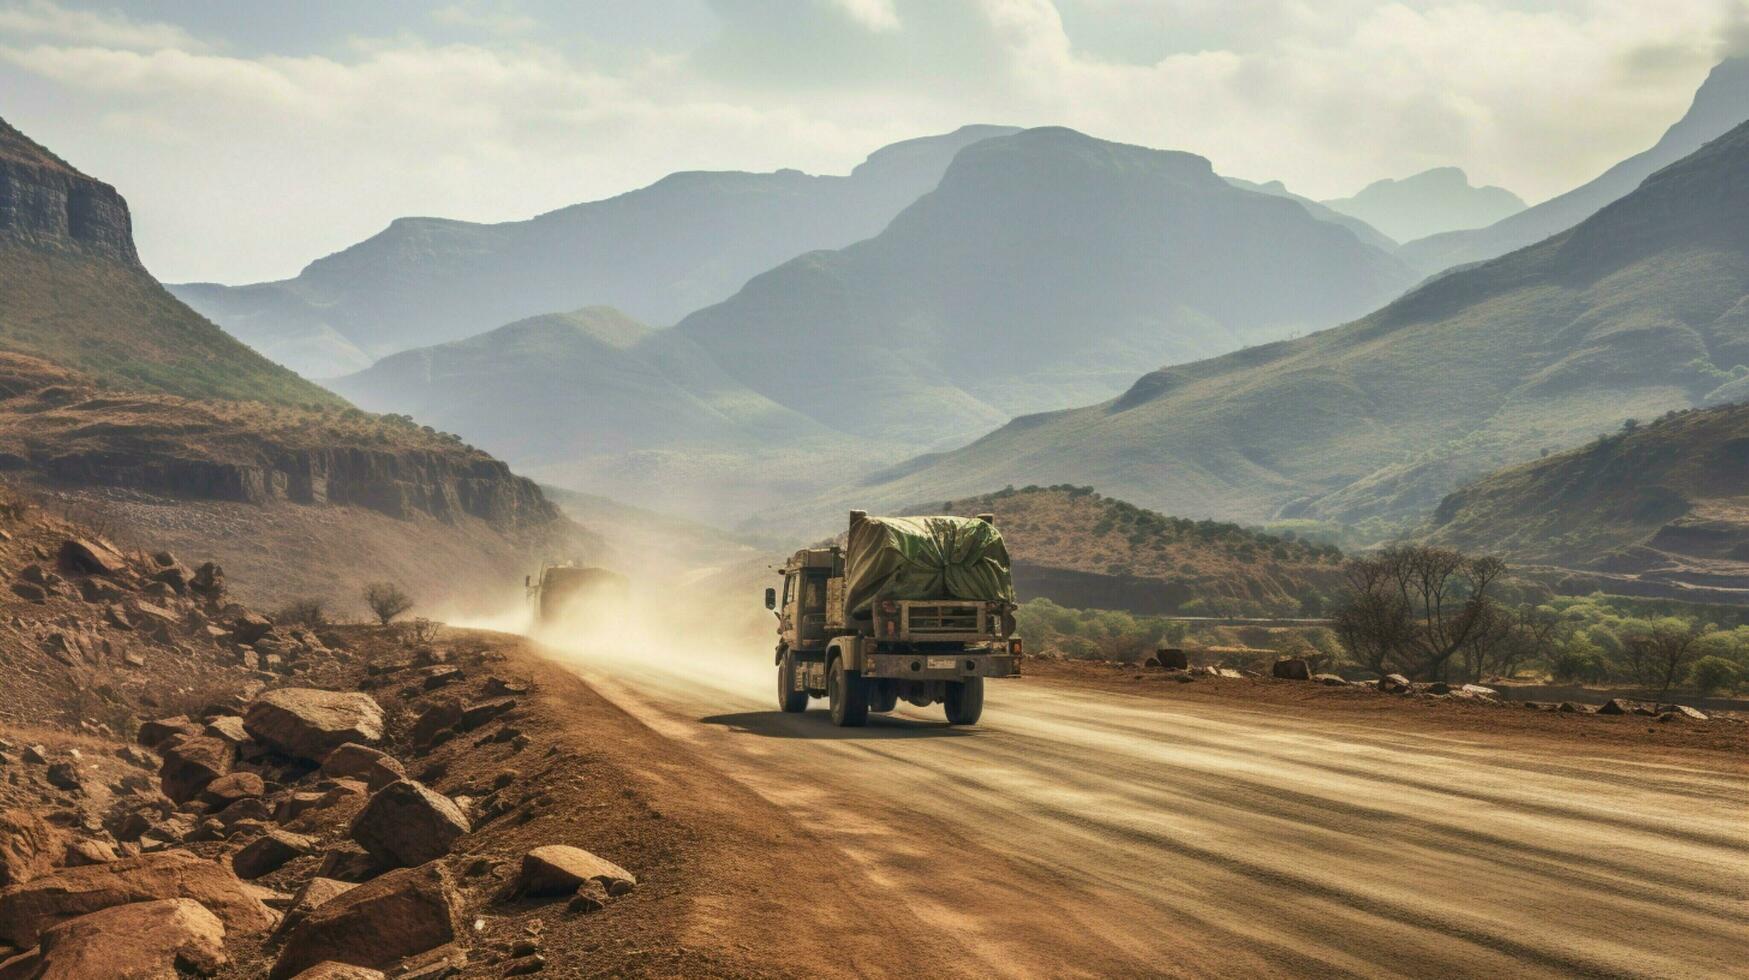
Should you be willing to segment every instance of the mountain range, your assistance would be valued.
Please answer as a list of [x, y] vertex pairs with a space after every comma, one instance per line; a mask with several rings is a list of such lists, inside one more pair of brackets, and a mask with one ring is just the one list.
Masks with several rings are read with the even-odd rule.
[[666, 329], [650, 329], [618, 311], [601, 307], [522, 320], [478, 337], [389, 355], [371, 368], [330, 382], [336, 390], [369, 409], [407, 413], [462, 434], [543, 480], [607, 495], [667, 494], [688, 515], [721, 519], [768, 506], [774, 495], [803, 495], [923, 450], [964, 442], [1022, 412], [1109, 396], [1133, 379], [1136, 365], [1191, 358], [1340, 321], [1400, 292], [1414, 275], [1397, 260], [1295, 202], [1233, 187], [1199, 157], [1106, 142], [1064, 129], [1039, 129], [983, 139], [960, 150], [936, 187], [905, 209], [878, 235], [840, 250], [811, 252], [753, 278], [739, 293]]
[[1250, 520], [1299, 515], [1346, 521], [1425, 514], [1452, 488], [1488, 470], [1579, 442], [1630, 417], [1648, 418], [1697, 404], [1740, 377], [1749, 361], [1749, 125], [1743, 125], [1645, 180], [1639, 188], [1571, 229], [1524, 250], [1431, 280], [1370, 316], [1335, 329], [1149, 373], [1119, 397], [1088, 407], [1022, 417], [961, 450], [913, 460], [843, 488], [830, 499], [877, 504], [952, 497], [996, 484], [1077, 480], [1168, 513]]
[[1330, 210], [1363, 221], [1400, 243], [1443, 232], [1488, 226], [1525, 209], [1525, 202], [1515, 194], [1499, 186], [1472, 187], [1465, 173], [1457, 167], [1439, 167], [1399, 180], [1387, 179], [1376, 181], [1349, 198], [1322, 201]]
[[881, 148], [846, 176], [816, 176], [789, 169], [771, 173], [682, 172], [614, 198], [565, 207], [527, 220], [487, 224], [428, 217], [402, 217], [374, 237], [311, 263], [292, 280], [236, 286], [194, 282], [170, 287], [177, 296], [265, 354], [311, 377], [325, 378], [356, 370], [396, 351], [470, 336], [514, 320], [591, 305], [612, 305], [645, 322], [663, 325], [730, 295], [752, 276], [807, 251], [841, 247], [878, 233], [893, 216], [935, 185], [958, 148], [1014, 129], [976, 124], [948, 134], [906, 141]]
[[1577, 188], [1480, 229], [1446, 232], [1406, 243], [1397, 254], [1428, 275], [1465, 264], [1490, 259], [1524, 248], [1576, 225], [1605, 206], [1631, 192], [1652, 173], [1688, 155], [1749, 118], [1749, 57], [1737, 56], [1720, 62], [1698, 90], [1689, 111], [1665, 132], [1656, 145], [1613, 166], [1604, 173]]

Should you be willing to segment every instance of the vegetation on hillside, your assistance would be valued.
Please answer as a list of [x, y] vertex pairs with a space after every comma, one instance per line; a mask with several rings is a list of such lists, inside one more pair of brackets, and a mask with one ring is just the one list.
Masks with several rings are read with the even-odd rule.
[[1129, 579], [1159, 580], [1163, 594], [1181, 595], [1175, 611], [1187, 615], [1236, 616], [1315, 616], [1321, 614], [1329, 594], [1341, 583], [1342, 552], [1332, 544], [1303, 539], [1293, 530], [1274, 535], [1223, 522], [1190, 520], [1168, 516], [1102, 495], [1089, 486], [1064, 485], [1011, 487], [992, 493], [902, 509], [908, 512], [994, 513], [1016, 563]]

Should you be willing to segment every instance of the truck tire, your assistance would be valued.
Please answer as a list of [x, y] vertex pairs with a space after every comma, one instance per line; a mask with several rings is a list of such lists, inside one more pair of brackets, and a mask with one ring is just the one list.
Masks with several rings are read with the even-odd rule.
[[870, 712], [885, 713], [893, 711], [896, 707], [898, 700], [898, 686], [896, 681], [890, 680], [869, 681], [869, 694]]
[[833, 658], [828, 678], [828, 694], [831, 721], [838, 727], [860, 727], [866, 724], [868, 711], [867, 684], [859, 672], [846, 669], [844, 657]]
[[786, 713], [799, 713], [805, 711], [808, 706], [809, 698], [807, 691], [796, 691], [795, 686], [796, 668], [793, 654], [786, 650], [778, 667], [778, 702], [782, 711]]
[[980, 718], [984, 700], [984, 677], [972, 677], [960, 682], [948, 682], [944, 702], [947, 719], [950, 725], [974, 725]]

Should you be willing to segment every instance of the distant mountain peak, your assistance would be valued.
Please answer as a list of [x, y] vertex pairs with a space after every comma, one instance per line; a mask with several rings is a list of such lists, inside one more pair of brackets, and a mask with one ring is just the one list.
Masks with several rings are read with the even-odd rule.
[[1453, 230], [1483, 227], [1526, 208], [1525, 202], [1512, 192], [1496, 186], [1472, 186], [1466, 173], [1456, 165], [1432, 168], [1401, 179], [1387, 178], [1372, 182], [1353, 197], [1322, 202], [1331, 209], [1365, 221], [1401, 242]]

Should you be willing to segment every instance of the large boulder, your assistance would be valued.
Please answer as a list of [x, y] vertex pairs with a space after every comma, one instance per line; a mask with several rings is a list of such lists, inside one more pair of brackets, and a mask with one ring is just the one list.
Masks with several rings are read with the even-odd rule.
[[211, 811], [218, 812], [240, 800], [261, 797], [265, 791], [265, 783], [261, 776], [252, 772], [238, 771], [229, 773], [211, 780], [200, 792], [199, 799], [208, 804]]
[[190, 736], [202, 734], [202, 726], [185, 716], [176, 716], [167, 718], [144, 721], [137, 732], [137, 742], [142, 746], [155, 747], [173, 736], [180, 735]]
[[229, 772], [235, 749], [231, 744], [221, 739], [205, 736], [176, 737], [160, 745], [159, 750], [163, 758], [160, 773], [163, 792], [176, 803], [185, 803], [197, 797], [215, 780]]
[[386, 974], [378, 970], [330, 961], [326, 961], [297, 974], [293, 980], [385, 980]]
[[1407, 678], [1400, 674], [1392, 673], [1380, 677], [1377, 682], [1378, 689], [1387, 693], [1404, 694], [1413, 691], [1413, 685]]
[[232, 634], [240, 644], [255, 644], [273, 630], [273, 623], [267, 618], [257, 613], [246, 611], [237, 617], [232, 626]]
[[456, 839], [470, 831], [469, 821], [453, 801], [416, 781], [404, 779], [388, 785], [373, 795], [351, 824], [351, 837], [373, 857], [389, 866], [419, 866], [447, 855]]
[[289, 755], [319, 763], [338, 747], [349, 742], [371, 744], [381, 741], [383, 734], [383, 711], [375, 700], [361, 692], [337, 692], [306, 688], [285, 688], [264, 693], [252, 701], [244, 716], [245, 729], [255, 738]]
[[591, 881], [599, 883], [611, 894], [620, 894], [636, 885], [636, 877], [617, 865], [580, 848], [567, 845], [545, 845], [527, 852], [522, 861], [517, 887], [520, 893], [531, 896], [553, 896], [574, 894], [581, 886]]
[[356, 884], [324, 877], [316, 876], [304, 884], [293, 896], [284, 913], [284, 918], [276, 931], [287, 934], [313, 910], [356, 887]]
[[1303, 680], [1310, 680], [1312, 675], [1309, 663], [1304, 658], [1290, 657], [1275, 661], [1272, 668], [1272, 676], [1280, 679]]
[[357, 743], [348, 743], [338, 747], [322, 761], [322, 773], [333, 778], [352, 778], [364, 781], [371, 791], [375, 791], [389, 784], [406, 778], [406, 771], [400, 762], [386, 753]]
[[275, 922], [275, 916], [244, 883], [222, 866], [181, 851], [162, 851], [100, 865], [64, 869], [0, 892], [0, 941], [27, 948], [35, 944], [41, 934], [58, 923], [117, 905], [174, 898], [194, 899], [218, 916], [232, 933], [247, 934], [268, 930]]
[[23, 809], [0, 810], [0, 888], [23, 883], [51, 871], [57, 858], [66, 851], [67, 835], [63, 830], [48, 823], [37, 813]]
[[315, 852], [316, 844], [310, 837], [274, 828], [253, 839], [232, 857], [232, 869], [238, 877], [244, 879], [255, 879], [271, 873], [295, 858]]
[[329, 900], [310, 911], [290, 933], [270, 976], [275, 980], [285, 980], [325, 961], [382, 969], [402, 960], [453, 941], [461, 934], [460, 901], [448, 871], [438, 863], [392, 871]]
[[415, 744], [422, 747], [427, 747], [437, 743], [441, 734], [453, 733], [455, 725], [461, 721], [465, 710], [461, 701], [454, 698], [440, 698], [423, 711], [416, 720], [412, 734]]
[[221, 919], [198, 902], [183, 897], [115, 906], [63, 922], [44, 931], [41, 936], [36, 980], [81, 980], [100, 977], [109, 980], [167, 980], [192, 975], [209, 976], [227, 962], [222, 946], [227, 931]]
[[65, 568], [75, 573], [114, 576], [128, 569], [127, 561], [116, 549], [99, 539], [85, 538], [72, 538], [63, 542], [59, 554], [60, 561]]

